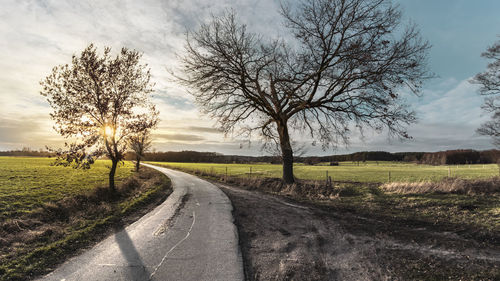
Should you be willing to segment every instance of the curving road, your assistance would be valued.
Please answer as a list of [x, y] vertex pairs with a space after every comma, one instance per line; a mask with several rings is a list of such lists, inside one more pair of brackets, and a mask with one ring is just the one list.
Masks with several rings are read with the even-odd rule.
[[144, 165], [158, 170], [167, 175], [172, 181], [174, 191], [165, 202], [136, 222], [104, 240], [91, 249], [78, 256], [71, 259], [40, 280], [167, 280], [244, 280], [242, 259], [239, 247], [237, 230], [233, 222], [231, 202], [223, 192], [212, 184], [186, 173], [144, 164]]

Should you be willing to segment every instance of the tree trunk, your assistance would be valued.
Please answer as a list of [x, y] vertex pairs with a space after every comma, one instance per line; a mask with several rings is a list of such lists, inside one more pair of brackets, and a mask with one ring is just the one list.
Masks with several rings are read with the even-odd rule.
[[112, 159], [112, 166], [109, 173], [109, 187], [112, 192], [116, 191], [114, 178], [115, 176], [117, 166], [119, 161]]
[[280, 140], [281, 151], [282, 155], [283, 171], [283, 181], [287, 184], [294, 184], [293, 165], [293, 151], [291, 145], [287, 126], [286, 121], [282, 123], [278, 123], [278, 129]]
[[140, 157], [137, 157], [136, 160], [136, 166], [135, 169], [136, 167], [136, 172], [138, 172], [140, 168]]

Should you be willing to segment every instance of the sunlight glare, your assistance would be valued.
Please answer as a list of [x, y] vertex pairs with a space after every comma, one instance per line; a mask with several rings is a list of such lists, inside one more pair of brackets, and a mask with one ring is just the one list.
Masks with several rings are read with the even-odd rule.
[[105, 136], [111, 136], [113, 133], [113, 128], [110, 126], [105, 126], [104, 131]]

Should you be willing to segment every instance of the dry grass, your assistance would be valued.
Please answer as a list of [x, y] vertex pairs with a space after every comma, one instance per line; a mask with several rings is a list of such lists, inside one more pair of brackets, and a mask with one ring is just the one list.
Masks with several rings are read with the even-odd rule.
[[295, 184], [286, 184], [279, 178], [252, 177], [224, 176], [206, 171], [187, 169], [178, 169], [198, 176], [241, 187], [245, 189], [253, 189], [271, 193], [315, 200], [326, 200], [338, 198], [339, 196], [346, 197], [360, 195], [367, 192], [372, 193], [381, 193], [377, 183], [363, 183], [346, 181], [346, 182], [335, 181], [330, 185], [326, 184], [325, 181], [317, 180], [301, 180], [297, 179]]
[[495, 177], [490, 179], [483, 179], [469, 180], [457, 178], [447, 178], [438, 182], [430, 182], [426, 181], [420, 182], [395, 182], [383, 184], [381, 187], [385, 191], [403, 194], [414, 194], [437, 193], [447, 193], [471, 195], [496, 193], [500, 192], [500, 177]]

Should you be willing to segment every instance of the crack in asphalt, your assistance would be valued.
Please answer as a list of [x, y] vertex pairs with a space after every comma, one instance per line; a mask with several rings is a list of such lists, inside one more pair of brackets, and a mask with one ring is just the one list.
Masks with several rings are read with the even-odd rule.
[[174, 214], [170, 217], [163, 223], [160, 226], [153, 234], [153, 236], [159, 236], [164, 233], [165, 233], [169, 226], [170, 227], [173, 223], [174, 219], [179, 215], [180, 211], [185, 205], [191, 196], [192, 195], [188, 193], [183, 195], [182, 196], [179, 201], [181, 202], [175, 207]]
[[152, 273], [149, 278], [150, 281], [164, 262], [170, 253], [183, 242], [190, 236], [191, 232], [196, 221], [196, 214], [194, 210], [193, 213], [193, 220], [191, 225], [185, 237], [180, 240], [168, 251], [167, 251], [165, 255]]

